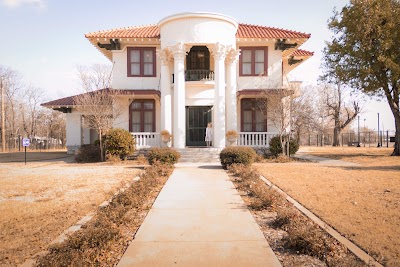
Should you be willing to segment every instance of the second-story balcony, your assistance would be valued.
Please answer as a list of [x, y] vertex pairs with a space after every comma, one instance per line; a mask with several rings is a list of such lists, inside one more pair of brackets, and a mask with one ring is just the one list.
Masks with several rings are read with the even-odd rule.
[[185, 73], [185, 81], [213, 81], [214, 79], [214, 71], [210, 70], [186, 70]]

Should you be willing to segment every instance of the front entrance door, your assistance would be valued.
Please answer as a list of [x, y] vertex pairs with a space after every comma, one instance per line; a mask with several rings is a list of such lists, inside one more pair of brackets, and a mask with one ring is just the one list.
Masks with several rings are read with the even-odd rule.
[[211, 122], [211, 106], [190, 106], [186, 108], [186, 146], [206, 146], [205, 137], [205, 131], [208, 123]]

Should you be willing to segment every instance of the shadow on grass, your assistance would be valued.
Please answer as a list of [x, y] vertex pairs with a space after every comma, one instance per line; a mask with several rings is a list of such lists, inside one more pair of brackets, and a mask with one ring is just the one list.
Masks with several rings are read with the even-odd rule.
[[325, 167], [334, 168], [347, 170], [364, 171], [400, 171], [400, 165], [396, 166], [356, 166], [327, 166]]

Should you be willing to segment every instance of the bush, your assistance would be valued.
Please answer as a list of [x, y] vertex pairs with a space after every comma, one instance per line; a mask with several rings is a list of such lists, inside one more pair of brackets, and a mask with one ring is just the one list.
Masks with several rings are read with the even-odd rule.
[[220, 158], [221, 164], [225, 170], [226, 168], [233, 164], [243, 164], [247, 166], [251, 165], [254, 161], [256, 156], [256, 152], [252, 148], [246, 147], [235, 146], [231, 147], [228, 147], [223, 149], [220, 154]]
[[123, 129], [117, 128], [113, 129], [111, 129], [107, 134], [103, 135], [102, 140], [103, 138], [103, 144], [105, 148], [106, 152], [112, 155], [117, 155], [122, 159], [129, 155], [130, 155], [134, 152], [135, 148], [135, 141], [132, 135], [127, 131]]
[[172, 165], [178, 162], [178, 161], [180, 157], [180, 153], [175, 150], [168, 147], [164, 147], [162, 148], [151, 148], [148, 153], [147, 156], [148, 161], [151, 166], [157, 162], [158, 162], [166, 164], [170, 164]]
[[[280, 137], [278, 136], [272, 137], [269, 143], [269, 149], [272, 155], [276, 157], [277, 156], [283, 153], [282, 151], [282, 147], [280, 141]], [[299, 147], [297, 140], [293, 139], [291, 139], [290, 142], [289, 151], [290, 155], [294, 154], [298, 151]], [[285, 152], [287, 148], [285, 144]]]
[[78, 150], [74, 158], [76, 162], [81, 163], [99, 162], [101, 161], [100, 154], [100, 147], [97, 145], [82, 145]]

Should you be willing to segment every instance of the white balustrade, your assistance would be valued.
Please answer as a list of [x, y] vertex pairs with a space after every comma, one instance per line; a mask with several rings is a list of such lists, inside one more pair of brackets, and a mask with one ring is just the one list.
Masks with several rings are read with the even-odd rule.
[[269, 147], [269, 143], [272, 137], [279, 135], [277, 133], [265, 132], [239, 132], [239, 136], [237, 141], [237, 145], [239, 146], [258, 147]]
[[160, 147], [161, 145], [160, 133], [150, 132], [132, 132], [131, 134], [135, 139], [136, 145], [136, 149], [148, 148], [153, 147]]

